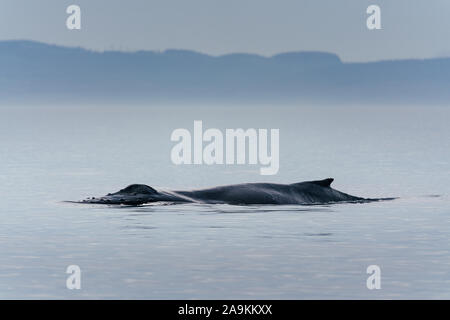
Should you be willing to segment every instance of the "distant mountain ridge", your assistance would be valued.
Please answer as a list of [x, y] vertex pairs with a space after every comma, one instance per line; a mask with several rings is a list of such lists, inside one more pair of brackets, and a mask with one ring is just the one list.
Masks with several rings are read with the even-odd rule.
[[287, 52], [268, 57], [251, 54], [229, 54], [216, 57], [188, 50], [167, 50], [163, 52], [144, 51], [130, 52], [109, 51], [97, 52], [79, 48], [64, 47], [36, 42], [15, 40], [17, 41], [0, 41], [0, 104], [19, 103], [197, 103], [248, 103], [373, 104], [447, 104], [450, 100], [450, 58], [386, 61], [363, 63], [343, 63], [336, 54], [322, 52]]

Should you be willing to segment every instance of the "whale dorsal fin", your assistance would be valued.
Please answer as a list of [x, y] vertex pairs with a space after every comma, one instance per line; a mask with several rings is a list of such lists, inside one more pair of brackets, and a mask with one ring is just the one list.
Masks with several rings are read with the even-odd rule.
[[309, 182], [320, 186], [326, 187], [330, 187], [331, 183], [335, 180], [332, 178], [329, 178], [322, 180], [311, 181]]

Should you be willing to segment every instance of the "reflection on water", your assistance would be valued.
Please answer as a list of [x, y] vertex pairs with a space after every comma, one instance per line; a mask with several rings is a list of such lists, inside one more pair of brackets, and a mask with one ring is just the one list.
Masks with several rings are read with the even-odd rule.
[[[92, 108], [87, 118], [77, 108], [57, 109], [7, 109], [0, 109], [0, 144], [2, 148], [0, 174], [0, 215], [2, 223], [0, 229], [0, 298], [242, 298], [246, 299], [351, 298], [450, 298], [450, 187], [448, 181], [450, 151], [449, 110], [436, 108], [384, 109], [291, 108], [281, 112], [276, 108], [237, 110], [231, 112], [228, 108], [175, 110], [141, 108], [108, 110]], [[288, 183], [334, 176], [336, 189], [365, 197], [400, 197], [393, 201], [315, 206], [243, 206], [188, 204], [170, 205], [152, 204], [139, 207], [80, 205], [61, 202], [109, 193], [132, 183], [145, 183], [158, 188], [187, 189], [234, 183], [263, 181]], [[253, 166], [174, 166], [170, 161], [170, 133], [174, 128], [187, 127], [196, 119], [202, 119], [209, 126], [219, 128], [280, 128], [280, 173], [273, 177], [262, 177]], [[66, 267], [72, 264], [79, 265], [82, 271], [82, 290], [66, 290]], [[367, 265], [379, 265], [382, 273], [381, 290], [366, 289]], [[231, 117], [239, 111], [242, 117]]]

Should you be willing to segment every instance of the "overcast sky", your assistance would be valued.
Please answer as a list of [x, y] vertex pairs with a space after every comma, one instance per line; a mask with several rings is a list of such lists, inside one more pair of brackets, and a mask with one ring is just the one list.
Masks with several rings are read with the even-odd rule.
[[[49, 43], [76, 46], [99, 50], [146, 50], [189, 49], [216, 55], [234, 52], [243, 52], [267, 55], [289, 51], [319, 50], [337, 53], [344, 61], [368, 61], [384, 59], [419, 58], [450, 56], [450, 0], [240, 0], [38, 0], [0, 0], [0, 40], [21, 39], [35, 40]], [[371, 4], [378, 4], [381, 8], [382, 30], [368, 30], [366, 26], [366, 8]], [[80, 5], [82, 12], [81, 30], [67, 30], [65, 23], [67, 18], [66, 7], [72, 4]]]

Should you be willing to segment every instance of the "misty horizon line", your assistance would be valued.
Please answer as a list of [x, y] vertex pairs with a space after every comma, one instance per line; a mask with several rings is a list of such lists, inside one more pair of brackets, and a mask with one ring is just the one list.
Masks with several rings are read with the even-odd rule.
[[74, 45], [67, 45], [27, 39], [1, 39], [0, 43], [32, 43], [52, 47], [56, 47], [68, 49], [77, 49], [93, 53], [120, 53], [127, 54], [144, 53], [163, 54], [173, 52], [181, 52], [192, 53], [203, 56], [213, 58], [220, 58], [232, 56], [240, 56], [238, 55], [256, 57], [265, 59], [269, 59], [288, 54], [299, 54], [306, 53], [304, 54], [312, 53], [333, 55], [337, 57], [342, 64], [361, 64], [383, 62], [412, 61], [423, 61], [439, 59], [450, 59], [450, 55], [441, 56], [437, 55], [433, 57], [421, 58], [404, 58], [382, 59], [359, 61], [346, 61], [341, 58], [339, 54], [331, 51], [317, 50], [299, 50], [281, 51], [275, 54], [267, 55], [256, 53], [239, 51], [221, 54], [212, 54], [193, 49], [175, 48], [169, 48], [157, 50], [135, 49], [106, 49], [102, 50]]

